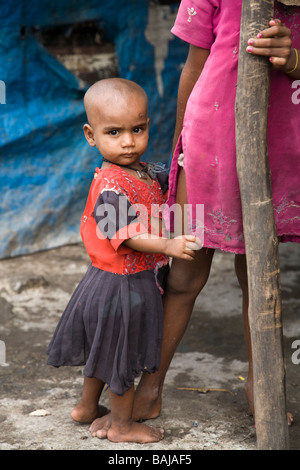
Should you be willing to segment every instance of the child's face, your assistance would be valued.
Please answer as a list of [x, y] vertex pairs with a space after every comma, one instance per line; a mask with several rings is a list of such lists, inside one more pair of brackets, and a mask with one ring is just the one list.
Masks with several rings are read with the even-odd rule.
[[142, 155], [146, 150], [149, 136], [149, 119], [147, 113], [147, 104], [144, 97], [138, 93], [134, 93], [127, 98], [120, 97], [120, 99], [110, 101], [108, 105], [95, 108], [95, 118], [92, 125], [86, 124], [84, 130], [87, 140], [91, 146], [96, 146], [103, 157], [114, 163], [125, 165], [133, 165], [139, 162]]

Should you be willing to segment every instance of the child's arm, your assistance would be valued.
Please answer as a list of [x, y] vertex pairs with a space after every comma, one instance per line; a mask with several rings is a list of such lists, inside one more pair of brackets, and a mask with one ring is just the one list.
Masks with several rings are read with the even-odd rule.
[[157, 236], [147, 233], [136, 236], [123, 242], [125, 245], [134, 250], [149, 253], [161, 253], [170, 257], [188, 260], [193, 260], [195, 256], [195, 250], [201, 249], [202, 245], [199, 239], [194, 236], [183, 236], [170, 239]]
[[190, 45], [187, 59], [182, 71], [180, 79], [178, 91], [176, 124], [173, 142], [173, 151], [175, 147], [180, 134], [182, 129], [184, 115], [187, 101], [203, 69], [205, 63], [209, 55], [210, 51], [207, 49], [200, 48], [194, 45]]
[[255, 38], [249, 39], [248, 43], [247, 52], [256, 55], [260, 55], [268, 57], [272, 64], [273, 68], [287, 74], [292, 78], [299, 79], [300, 77], [300, 51], [292, 48], [291, 33], [290, 29], [282, 25], [279, 19], [269, 21], [270, 28], [264, 30]]

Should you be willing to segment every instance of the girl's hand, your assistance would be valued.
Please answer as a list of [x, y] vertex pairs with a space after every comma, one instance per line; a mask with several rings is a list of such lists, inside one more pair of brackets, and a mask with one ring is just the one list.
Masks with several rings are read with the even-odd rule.
[[291, 33], [290, 29], [282, 25], [280, 19], [276, 19], [269, 22], [270, 27], [264, 30], [255, 38], [249, 39], [248, 43], [247, 52], [255, 55], [259, 55], [268, 57], [274, 69], [281, 70], [285, 72], [292, 70], [295, 65], [296, 60], [295, 53], [292, 49]]
[[182, 235], [184, 236], [179, 236], [172, 239], [168, 239], [166, 243], [167, 243], [167, 248], [165, 252], [168, 256], [174, 258], [178, 258], [188, 260], [193, 260], [195, 257], [195, 251], [200, 250], [203, 245], [199, 238], [191, 235]]
[[173, 258], [178, 258], [186, 260], [193, 260], [195, 257], [195, 251], [201, 249], [203, 245], [199, 238], [191, 235], [184, 235], [173, 238], [174, 239], [165, 238], [149, 233], [144, 233], [142, 234], [124, 241], [124, 245], [134, 250], [149, 253], [162, 253]]

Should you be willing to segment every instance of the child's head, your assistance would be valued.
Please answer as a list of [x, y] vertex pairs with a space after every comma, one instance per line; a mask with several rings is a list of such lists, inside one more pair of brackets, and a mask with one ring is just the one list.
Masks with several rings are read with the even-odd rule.
[[137, 84], [128, 80], [116, 78], [102, 80], [97, 82], [89, 88], [85, 95], [84, 100], [88, 123], [84, 125], [84, 132], [89, 145], [96, 146], [103, 157], [114, 163], [118, 163], [124, 165], [130, 165], [139, 162], [141, 156], [147, 148], [149, 133], [148, 102], [146, 92]]

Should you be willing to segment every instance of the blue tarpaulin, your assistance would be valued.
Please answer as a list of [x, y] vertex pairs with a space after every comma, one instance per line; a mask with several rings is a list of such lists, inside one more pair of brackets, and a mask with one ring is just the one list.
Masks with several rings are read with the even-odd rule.
[[136, 81], [145, 89], [149, 97], [149, 112], [151, 123], [149, 146], [144, 160], [169, 163], [175, 122], [176, 102], [179, 76], [186, 54], [186, 45], [171, 35], [170, 30], [174, 22], [179, 2], [164, 2], [170, 5], [142, 0], [83, 0], [11, 0], [1, 4], [0, 35], [0, 160], [1, 164], [0, 239], [0, 258], [34, 252], [80, 241], [79, 226], [94, 168], [100, 163], [99, 154], [86, 143], [82, 129], [86, 119], [82, 99], [88, 84], [82, 82], [42, 45], [36, 32], [52, 26], [92, 21], [96, 21], [102, 29], [107, 40], [114, 44], [118, 60], [119, 76]]

